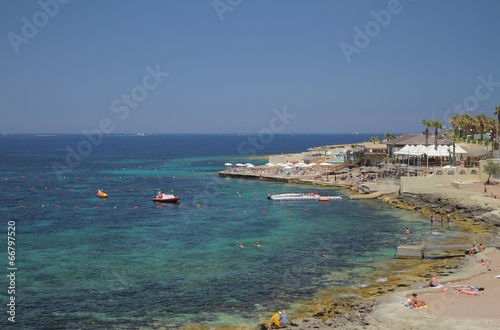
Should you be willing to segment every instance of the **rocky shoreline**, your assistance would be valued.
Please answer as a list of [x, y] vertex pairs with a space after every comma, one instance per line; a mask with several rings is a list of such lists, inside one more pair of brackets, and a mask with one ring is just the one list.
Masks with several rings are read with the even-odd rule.
[[[435, 273], [444, 282], [448, 276], [452, 277], [458, 274], [465, 261], [464, 254], [460, 254], [416, 262], [407, 262], [400, 260], [388, 266], [387, 274], [400, 274], [389, 276], [387, 282], [382, 283], [374, 282], [367, 287], [359, 288], [354, 292], [359, 298], [354, 301], [344, 301], [340, 299], [330, 300], [320, 300], [305, 302], [306, 307], [298, 311], [304, 314], [292, 317], [287, 328], [292, 329], [378, 329], [385, 326], [375, 321], [373, 312], [379, 303], [379, 298], [397, 291], [403, 291], [416, 288], [428, 279], [430, 273]], [[448, 196], [440, 190], [426, 193], [388, 193], [376, 198], [391, 207], [414, 211], [424, 214], [437, 214], [442, 217], [451, 214], [454, 224], [467, 233], [487, 233], [500, 243], [500, 200], [497, 206], [495, 203], [474, 200], [465, 196]], [[272, 329], [269, 320], [263, 320], [255, 328], [264, 330]], [[240, 327], [224, 326], [216, 329], [238, 330], [251, 329], [246, 327]], [[331, 292], [323, 293], [322, 297], [326, 296], [330, 297], [335, 296], [335, 288], [330, 288]], [[196, 329], [204, 330], [209, 328], [197, 324]]]
[[[333, 328], [346, 329], [368, 329], [379, 328], [380, 324], [372, 324], [373, 320], [371, 313], [377, 305], [377, 297], [400, 290], [406, 290], [426, 281], [431, 273], [436, 273], [444, 282], [446, 277], [457, 273], [463, 264], [463, 255], [434, 260], [410, 266], [407, 273], [403, 275], [389, 277], [386, 283], [374, 283], [368, 287], [356, 289], [356, 294], [360, 294], [364, 297], [355, 302], [340, 302], [336, 301], [313, 303], [302, 311], [313, 316], [298, 316], [292, 319], [287, 329], [329, 329]], [[429, 214], [435, 213], [441, 216], [452, 215], [454, 223], [460, 227], [462, 231], [469, 233], [480, 233], [487, 232], [492, 234], [498, 241], [500, 224], [500, 211], [493, 207], [476, 203], [471, 203], [469, 199], [447, 197], [439, 193], [406, 193], [401, 195], [397, 194], [386, 195], [378, 199], [392, 207]], [[271, 329], [269, 321], [263, 321], [258, 325], [258, 329]], [[394, 265], [392, 270], [396, 270], [398, 266]]]

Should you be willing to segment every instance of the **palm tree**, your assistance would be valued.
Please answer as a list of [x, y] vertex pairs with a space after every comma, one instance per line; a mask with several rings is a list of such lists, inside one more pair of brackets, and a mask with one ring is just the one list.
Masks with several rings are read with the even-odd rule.
[[486, 131], [491, 132], [490, 137], [490, 141], [492, 141], [494, 137], [495, 135], [496, 137], [497, 127], [497, 120], [488, 117], [488, 119], [486, 123]]
[[433, 126], [432, 125], [433, 121], [426, 120], [422, 119], [422, 122], [425, 127], [425, 131], [423, 132], [425, 135], [425, 144], [426, 148], [428, 146], [429, 128]]
[[471, 134], [473, 139], [474, 136], [476, 125], [475, 121], [476, 122], [475, 118], [471, 115], [467, 113], [466, 113], [462, 115], [462, 119], [464, 123], [464, 127], [465, 135], [466, 137], [470, 132], [470, 136]]
[[456, 148], [456, 142], [458, 142], [462, 139], [458, 136], [459, 135], [453, 134], [449, 136], [450, 143], [451, 142], [452, 142], [453, 148], [453, 166], [457, 165], [456, 164], [456, 158], [455, 154]]
[[385, 133], [384, 136], [387, 140], [390, 140], [395, 138], [395, 135], [390, 133]]
[[377, 136], [373, 136], [369, 139], [374, 143], [379, 142], [379, 140]]
[[500, 106], [496, 106], [494, 112], [492, 113], [497, 115], [497, 119], [496, 140], [498, 143], [499, 137], [500, 127], [498, 126], [500, 123]]
[[462, 129], [461, 125], [463, 124], [462, 118], [459, 114], [451, 116], [449, 123], [453, 126], [455, 135], [456, 134], [459, 134], [461, 127]]
[[433, 127], [435, 129], [434, 136], [435, 134], [434, 138], [435, 150], [437, 150], [438, 142], [438, 137], [439, 129], [442, 129], [443, 127], [442, 123], [439, 121], [431, 121], [431, 127]]
[[483, 140], [483, 135], [486, 123], [488, 119], [488, 117], [484, 114], [479, 114], [475, 116], [477, 123], [480, 129], [480, 132], [481, 140]]

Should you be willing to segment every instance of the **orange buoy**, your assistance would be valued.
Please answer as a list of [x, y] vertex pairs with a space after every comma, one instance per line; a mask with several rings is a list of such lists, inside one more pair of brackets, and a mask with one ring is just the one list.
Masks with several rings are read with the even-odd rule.
[[137, 209], [138, 207], [137, 206], [133, 207]]
[[21, 205], [18, 207], [23, 208], [23, 206]]
[[231, 208], [230, 210], [229, 208], [229, 212], [232, 212]]
[[263, 211], [263, 214], [267, 214], [267, 211]]
[[96, 210], [98, 207], [99, 206], [95, 206]]
[[288, 214], [291, 212], [289, 211], [285, 212]]
[[60, 206], [57, 205], [54, 207], [58, 208]]
[[130, 189], [130, 191], [133, 191], [133, 189]]
[[253, 193], [256, 194], [256, 192]]
[[206, 191], [202, 191], [205, 193], [206, 193]]
[[205, 209], [207, 209], [207, 206], [205, 206]]
[[213, 208], [216, 210], [217, 210], [217, 208]]
[[182, 205], [179, 205], [180, 208], [182, 208]]
[[305, 212], [308, 212], [308, 209], [305, 209]]
[[161, 206], [158, 206], [158, 208], [161, 208]]
[[73, 208], [77, 209], [79, 207], [76, 206]]
[[86, 190], [89, 191], [89, 189]]
[[220, 192], [223, 194], [225, 192]]
[[186, 191], [187, 194], [189, 191]]

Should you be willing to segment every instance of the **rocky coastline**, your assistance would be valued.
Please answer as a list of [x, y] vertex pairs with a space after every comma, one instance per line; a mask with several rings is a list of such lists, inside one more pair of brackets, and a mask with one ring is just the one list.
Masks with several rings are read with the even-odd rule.
[[[332, 301], [310, 302], [310, 306], [300, 310], [311, 316], [300, 315], [292, 318], [287, 328], [294, 329], [370, 329], [379, 328], [381, 324], [372, 324], [373, 320], [371, 313], [378, 304], [377, 297], [400, 290], [407, 290], [426, 281], [431, 273], [435, 273], [444, 281], [447, 276], [456, 274], [463, 265], [464, 261], [462, 254], [411, 265], [404, 275], [389, 277], [387, 283], [375, 283], [364, 288], [358, 288], [355, 292], [363, 297], [353, 302]], [[381, 201], [392, 207], [429, 214], [437, 214], [441, 216], [451, 215], [455, 224], [463, 231], [469, 233], [490, 233], [498, 243], [500, 229], [500, 211], [494, 207], [478, 203], [471, 203], [470, 199], [464, 198], [449, 197], [437, 192], [431, 193], [418, 193], [390, 194], [377, 198]], [[271, 328], [269, 321], [261, 321], [257, 328], [265, 330]], [[408, 267], [395, 265], [391, 266], [393, 270]]]

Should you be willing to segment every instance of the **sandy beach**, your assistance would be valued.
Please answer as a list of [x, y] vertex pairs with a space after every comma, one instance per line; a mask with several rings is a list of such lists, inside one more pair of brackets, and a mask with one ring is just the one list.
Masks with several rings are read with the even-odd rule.
[[[498, 329], [499, 319], [498, 306], [500, 290], [500, 278], [494, 277], [500, 275], [500, 253], [497, 249], [491, 248], [483, 252], [470, 257], [465, 257], [464, 264], [456, 274], [437, 280], [444, 285], [439, 288], [411, 288], [383, 296], [378, 299], [379, 304], [367, 319], [371, 326], [376, 328], [399, 329], [403, 328], [408, 329], [420, 328], [424, 327], [430, 329], [475, 329], [479, 328]], [[432, 308], [425, 308], [413, 310], [404, 306], [402, 302], [407, 302], [412, 293], [417, 293], [419, 298]], [[477, 295], [466, 295], [457, 293], [453, 287], [461, 285], [473, 285], [479, 288], [485, 288]], [[483, 259], [489, 262], [478, 262]], [[426, 283], [422, 282], [421, 287]], [[446, 288], [446, 292], [441, 291]]]

